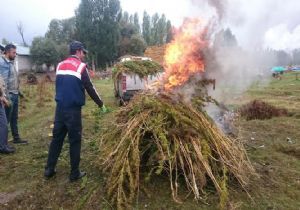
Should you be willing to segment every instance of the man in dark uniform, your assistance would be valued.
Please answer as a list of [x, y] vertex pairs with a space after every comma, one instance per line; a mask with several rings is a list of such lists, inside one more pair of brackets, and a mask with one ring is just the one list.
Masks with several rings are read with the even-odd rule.
[[70, 44], [70, 57], [58, 64], [56, 72], [56, 94], [55, 98], [56, 102], [56, 109], [52, 141], [50, 145], [47, 164], [44, 175], [47, 178], [54, 176], [56, 172], [55, 168], [63, 145], [64, 138], [68, 134], [70, 146], [70, 160], [71, 166], [70, 181], [75, 181], [86, 175], [86, 173], [79, 170], [82, 130], [81, 109], [85, 102], [85, 90], [99, 107], [100, 108], [104, 107], [102, 101], [94, 87], [90, 79], [86, 64], [82, 62], [87, 52], [81, 42], [75, 41]]

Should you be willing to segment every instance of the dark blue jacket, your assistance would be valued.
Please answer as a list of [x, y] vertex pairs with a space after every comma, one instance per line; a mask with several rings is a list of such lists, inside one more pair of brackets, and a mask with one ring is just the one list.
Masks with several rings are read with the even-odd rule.
[[92, 83], [89, 76], [88, 71], [85, 64], [80, 61], [77, 57], [72, 56], [58, 64], [57, 70], [56, 75], [57, 73], [56, 82], [56, 94], [55, 98], [58, 107], [67, 108], [79, 108], [85, 105], [85, 88], [91, 97], [99, 107], [102, 107], [103, 103]]

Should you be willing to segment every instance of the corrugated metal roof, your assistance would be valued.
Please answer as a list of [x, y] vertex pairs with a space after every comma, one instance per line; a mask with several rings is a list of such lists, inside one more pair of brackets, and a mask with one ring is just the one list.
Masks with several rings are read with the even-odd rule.
[[30, 48], [29, 47], [19, 46], [21, 45], [16, 45], [17, 47], [17, 54], [22, 55], [30, 55]]
[[[22, 55], [30, 55], [30, 48], [28, 47], [26, 47], [19, 45], [16, 44], [17, 50], [17, 54]], [[1, 46], [5, 47], [5, 45], [1, 43], [0, 44]]]

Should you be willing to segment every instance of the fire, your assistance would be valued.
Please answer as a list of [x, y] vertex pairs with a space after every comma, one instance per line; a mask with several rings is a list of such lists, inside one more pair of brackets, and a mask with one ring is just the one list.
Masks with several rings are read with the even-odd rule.
[[205, 27], [203, 27], [203, 22], [198, 19], [186, 19], [181, 27], [175, 32], [175, 36], [173, 41], [167, 46], [164, 61], [165, 74], [164, 79], [164, 89], [169, 91], [176, 87], [180, 86], [186, 83], [190, 77], [198, 73], [204, 72], [204, 60], [203, 51], [208, 45], [206, 38], [207, 31]]

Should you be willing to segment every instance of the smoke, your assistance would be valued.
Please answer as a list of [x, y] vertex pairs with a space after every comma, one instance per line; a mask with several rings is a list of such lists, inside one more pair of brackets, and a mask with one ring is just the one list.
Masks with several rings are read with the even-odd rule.
[[[190, 0], [193, 10], [198, 9], [198, 17], [202, 19], [203, 15], [208, 25], [210, 45], [208, 49], [203, 49], [206, 55], [205, 62], [205, 76], [209, 79], [216, 79], [216, 89], [212, 91], [210, 89], [209, 94], [219, 101], [224, 102], [247, 91], [252, 84], [259, 83], [266, 86], [271, 77], [271, 73], [270, 69], [279, 62], [276, 52], [268, 49], [285, 50], [291, 50], [300, 47], [300, 24], [299, 27], [300, 17], [297, 10], [299, 2], [295, 0], [286, 1], [280, 0], [267, 0], [263, 1], [259, 0], [248, 1], [244, 0]], [[188, 96], [194, 93], [190, 85], [184, 88]], [[228, 39], [228, 34], [224, 33], [224, 28], [230, 28], [232, 33], [232, 38]], [[221, 42], [217, 42], [218, 35], [220, 31], [223, 33], [221, 37]]]
[[208, 3], [215, 8], [218, 15], [220, 19], [223, 19], [225, 12], [225, 10], [226, 0], [208, 0]]
[[226, 103], [234, 97], [236, 97], [242, 94], [249, 89], [250, 86], [255, 83], [259, 83], [263, 85], [267, 84], [269, 79], [271, 75], [269, 67], [276, 60], [274, 55], [266, 51], [247, 51], [242, 49], [238, 47], [219, 47], [213, 46], [212, 53], [208, 55], [207, 60], [206, 77], [216, 79], [216, 89], [209, 92], [211, 96], [221, 102]]
[[[237, 37], [240, 45], [245, 48], [260, 48], [264, 46], [267, 41], [269, 43], [269, 40], [265, 38], [265, 34], [271, 29], [280, 25], [284, 24], [290, 32], [295, 28], [296, 28], [300, 21], [299, 10], [299, 0], [288, 0], [290, 1], [282, 0], [253, 0], [249, 1], [243, 0], [229, 0], [226, 9], [226, 18], [225, 22], [226, 26], [229, 26]], [[276, 48], [274, 41], [271, 46], [270, 44], [267, 46], [271, 48]], [[282, 40], [278, 40], [279, 43]]]
[[276, 50], [282, 50], [291, 51], [296, 48], [300, 48], [300, 25], [298, 25], [290, 31], [288, 27], [286, 24], [280, 24], [278, 25], [273, 27], [267, 30], [264, 37], [264, 48], [272, 48]]
[[225, 9], [227, 4], [227, 0], [191, 0], [192, 4], [196, 5], [200, 8], [203, 7], [204, 4], [207, 4], [215, 9], [216, 14], [219, 20], [222, 20], [225, 16]]
[[[278, 8], [278, 0], [275, 4], [271, 5], [271, 1], [267, 0], [267, 3], [262, 4], [255, 0], [254, 4], [257, 8], [251, 6], [251, 14], [245, 12], [245, 16], [243, 12], [248, 9], [244, 7], [248, 4], [244, 1], [230, 0], [191, 0], [192, 3], [200, 8], [206, 4], [213, 8], [215, 15], [211, 15], [211, 19], [208, 21], [210, 25], [210, 37], [209, 37], [211, 45], [209, 49], [203, 49], [206, 54], [206, 58], [205, 77], [209, 79], [216, 79], [216, 89], [214, 90], [210, 89], [209, 94], [220, 102], [225, 102], [235, 96], [240, 95], [247, 91], [252, 84], [257, 82], [263, 84], [267, 84], [271, 75], [270, 69], [276, 62], [276, 57], [273, 52], [263, 49], [264, 34], [266, 29], [264, 23], [257, 25], [257, 33], [259, 38], [253, 42], [262, 44], [248, 47], [240, 47], [238, 43], [238, 39], [230, 32], [222, 30], [228, 25], [228, 20], [234, 20], [232, 24], [237, 28], [240, 27], [244, 27], [246, 23], [252, 29], [252, 25], [248, 23], [257, 23], [254, 10], [257, 9], [257, 13], [261, 14], [258, 19], [261, 20], [261, 18], [267, 17], [270, 13], [264, 13], [264, 6], [270, 5], [270, 8]], [[273, 34], [273, 30], [266, 35], [268, 40], [271, 40], [268, 34]], [[299, 40], [295, 38], [298, 31], [294, 31], [295, 37], [294, 42]], [[252, 43], [253, 39], [249, 37], [249, 42]], [[189, 87], [187, 93], [191, 92]], [[277, 37], [274, 40], [275, 43]]]

